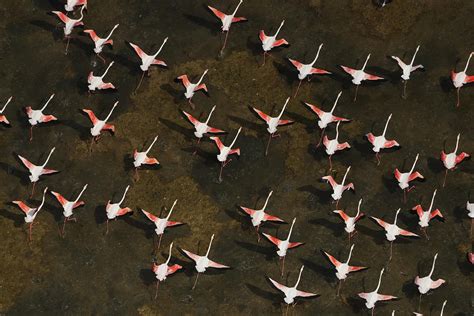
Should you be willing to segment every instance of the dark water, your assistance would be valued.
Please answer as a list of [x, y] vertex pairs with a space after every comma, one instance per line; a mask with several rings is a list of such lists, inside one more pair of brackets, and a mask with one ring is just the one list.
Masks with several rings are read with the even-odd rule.
[[[387, 267], [380, 292], [399, 296], [399, 300], [377, 305], [376, 315], [389, 315], [394, 308], [402, 316], [417, 310], [418, 295], [412, 281], [416, 275], [428, 275], [434, 253], [439, 252], [434, 278], [445, 278], [448, 283], [421, 299], [422, 313], [437, 316], [444, 300], [448, 299], [445, 315], [472, 315], [472, 269], [464, 259], [471, 248], [466, 202], [473, 187], [474, 166], [471, 159], [449, 174], [446, 187], [441, 189], [444, 171], [438, 157], [446, 141], [447, 151], [452, 151], [457, 133], [462, 133], [460, 149], [474, 153], [472, 102], [474, 98], [472, 86], [461, 89], [461, 107], [455, 108], [455, 94], [448, 77], [451, 68], [462, 69], [474, 43], [473, 1], [396, 1], [380, 11], [368, 1], [246, 1], [238, 12], [250, 22], [233, 25], [224, 57], [216, 57], [222, 41], [218, 21], [206, 10], [204, 1], [91, 1], [84, 24], [103, 34], [118, 22], [114, 50], [105, 49], [104, 57], [115, 62], [107, 77], [118, 87], [118, 91], [87, 96], [86, 80], [89, 70], [100, 72], [106, 67], [93, 54], [90, 38], [75, 32], [67, 57], [56, 18], [46, 13], [63, 5], [55, 1], [20, 0], [1, 3], [0, 100], [15, 96], [6, 113], [13, 126], [1, 129], [0, 244], [1, 254], [0, 311], [10, 314], [42, 313], [47, 314], [281, 314], [281, 297], [265, 277], [279, 279], [279, 264], [273, 247], [263, 239], [257, 244], [255, 232], [235, 205], [261, 207], [269, 190], [275, 190], [268, 209], [288, 221], [297, 216], [293, 239], [307, 244], [288, 253], [282, 283], [293, 285], [301, 264], [306, 264], [300, 289], [320, 293], [317, 299], [300, 301], [290, 313], [332, 315], [367, 314], [364, 304], [355, 293], [375, 289], [380, 268]], [[355, 183], [356, 193], [345, 193], [340, 205], [353, 213], [361, 196], [365, 213], [392, 221], [396, 209], [402, 208], [399, 225], [419, 233], [416, 215], [408, 210], [420, 202], [427, 208], [434, 188], [439, 188], [435, 204], [443, 213], [446, 221], [433, 220], [428, 229], [429, 238], [396, 240], [393, 260], [387, 265], [389, 247], [380, 228], [366, 218], [360, 222], [352, 263], [369, 266], [369, 270], [351, 275], [343, 285], [341, 297], [336, 297], [336, 278], [321, 248], [344, 260], [350, 248], [341, 221], [332, 213], [329, 186], [318, 180], [327, 173], [328, 161], [321, 149], [313, 149], [319, 137], [314, 116], [306, 109], [301, 100], [329, 108], [339, 90], [344, 90], [336, 112], [354, 121], [341, 127], [340, 140], [348, 140], [353, 149], [334, 156], [335, 177], [340, 181], [347, 165], [353, 165], [348, 179]], [[202, 274], [196, 290], [190, 291], [195, 275], [189, 260], [173, 248], [173, 260], [186, 268], [162, 284], [155, 302], [153, 276], [149, 270], [153, 256], [153, 228], [137, 208], [158, 213], [175, 199], [179, 199], [172, 218], [188, 224], [166, 231], [157, 259], [163, 261], [169, 244], [203, 254], [212, 233], [217, 234], [210, 258], [233, 267], [229, 271]], [[72, 198], [89, 182], [84, 198], [86, 206], [76, 211], [77, 223], [68, 223], [64, 240], [57, 233], [63, 217], [56, 201], [49, 195], [44, 210], [38, 216], [30, 247], [27, 243], [22, 215], [8, 201], [27, 198], [30, 188], [26, 173], [14, 154], [21, 154], [36, 162], [43, 161], [52, 145], [57, 148], [48, 166], [62, 172], [42, 179], [37, 192], [45, 186]], [[192, 130], [178, 110], [206, 115], [214, 104], [218, 106], [211, 123], [233, 133], [242, 125], [244, 130], [238, 141], [243, 155], [225, 168], [223, 184], [216, 183], [219, 168], [213, 143], [205, 142], [196, 156], [192, 156]], [[278, 110], [297, 85], [296, 74], [284, 56], [311, 61], [320, 43], [325, 43], [317, 65], [335, 72], [334, 76], [320, 77], [302, 85], [298, 97], [290, 102], [286, 115], [297, 123], [281, 129], [281, 137], [272, 142], [268, 158], [263, 155], [267, 137], [264, 125], [248, 109], [249, 104], [267, 111]], [[156, 50], [167, 35], [169, 40], [160, 56], [169, 64], [169, 69], [153, 69], [136, 96], [132, 93], [140, 77], [137, 58], [124, 41], [132, 41], [148, 51]], [[360, 66], [369, 52], [373, 54], [368, 69], [389, 79], [383, 83], [361, 86], [357, 103], [352, 102], [354, 89], [336, 65]], [[106, 135], [88, 152], [90, 122], [78, 109], [92, 108], [100, 118], [106, 115], [115, 100], [121, 100], [111, 119], [118, 132], [112, 137]], [[387, 135], [400, 141], [402, 148], [382, 155], [382, 163], [378, 167], [363, 135], [371, 130], [379, 134], [389, 113], [394, 113]], [[417, 167], [426, 178], [409, 196], [406, 205], [391, 173], [397, 167], [407, 170], [418, 152], [421, 156]], [[195, 79], [206, 68], [211, 69], [206, 79], [211, 96], [198, 93], [194, 99], [197, 108], [193, 111], [181, 96], [182, 87], [172, 79], [185, 72]], [[140, 171], [141, 180], [134, 184], [130, 158], [133, 149], [148, 145], [157, 133], [160, 137], [152, 152], [161, 162], [161, 168]], [[26, 117], [20, 108], [30, 105], [38, 109], [52, 92], [57, 94], [46, 111], [59, 117], [59, 122], [35, 128], [33, 142], [29, 143]], [[259, 29], [273, 32], [283, 18], [287, 21], [281, 33], [292, 46], [276, 50], [263, 68], [257, 35]], [[385, 56], [396, 54], [408, 62], [417, 44], [422, 45], [416, 60], [425, 66], [427, 71], [415, 73], [408, 84], [408, 100], [400, 99], [402, 85], [396, 63]], [[137, 210], [133, 215], [111, 222], [111, 232], [105, 236], [105, 203], [110, 199], [118, 200], [127, 184], [133, 185], [124, 204]], [[264, 225], [263, 231], [285, 238], [288, 226]], [[232, 11], [236, 2], [225, 0], [211, 3], [224, 11]], [[36, 205], [41, 196], [38, 192], [29, 203]]]

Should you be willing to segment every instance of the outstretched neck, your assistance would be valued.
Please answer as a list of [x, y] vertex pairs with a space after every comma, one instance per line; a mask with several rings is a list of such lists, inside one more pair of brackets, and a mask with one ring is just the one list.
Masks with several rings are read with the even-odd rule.
[[468, 68], [471, 58], [473, 54], [472, 52], [471, 54], [470, 54], [465, 67], [464, 72], [466, 72]]
[[168, 37], [166, 37], [163, 42], [159, 49], [155, 54], [154, 57], [156, 57], [161, 51], [166, 43], [168, 39]]
[[236, 141], [241, 131], [241, 127], [240, 127], [234, 139], [229, 147], [230, 148], [232, 148]]
[[393, 114], [390, 114], [386, 122], [382, 136], [385, 136], [388, 126], [389, 123], [391, 119], [392, 115]]
[[355, 218], [357, 218], [359, 216], [360, 212], [361, 205], [362, 201], [362, 199], [360, 199], [358, 205], [358, 207], [357, 212]]
[[207, 74], [208, 70], [207, 68], [201, 76], [199, 80], [196, 85], [196, 86], [200, 84], [202, 81], [205, 75]]
[[10, 97], [7, 101], [4, 106], [0, 112], [0, 113], [4, 113], [3, 112], [6, 108], [7, 106], [11, 101], [13, 97]]
[[433, 261], [431, 270], [429, 274], [430, 279], [434, 271], [435, 265], [437, 258], [438, 254], [435, 254]]
[[105, 119], [104, 122], [107, 122], [110, 117], [112, 114], [117, 105], [118, 105], [119, 101], [116, 101], [108, 115]]
[[277, 36], [283, 26], [285, 22], [285, 20], [283, 20], [280, 25], [275, 34], [274, 37], [278, 37]]
[[80, 11], [80, 18], [76, 21], [78, 22], [82, 21], [82, 20], [84, 16], [83, 15], [83, 11], [85, 7], [85, 5], [83, 5]]
[[369, 54], [367, 57], [365, 62], [361, 70], [364, 71], [367, 65], [368, 61], [369, 60], [371, 55]]
[[342, 94], [342, 91], [340, 91], [336, 99], [332, 108], [330, 112], [332, 114], [335, 109], [339, 99]]
[[270, 191], [270, 192], [267, 197], [263, 207], [262, 210], [265, 210], [270, 198], [272, 195], [273, 191]]
[[109, 40], [115, 30], [119, 25], [120, 24], [116, 24], [110, 32], [109, 34], [105, 39], [105, 41]]
[[351, 167], [350, 165], [347, 169], [342, 181], [342, 184], [341, 185], [343, 186], [346, 180], [346, 178], [351, 168]]
[[289, 241], [291, 236], [292, 232], [296, 219], [295, 217], [293, 221], [292, 220], [292, 225], [291, 225], [289, 233], [286, 240]]
[[105, 77], [107, 73], [111, 67], [114, 63], [113, 60], [108, 66], [107, 68], [101, 77], [101, 78]]
[[419, 154], [417, 154], [417, 155], [414, 162], [412, 167], [409, 173], [411, 174], [415, 168], [415, 166], [419, 157]]
[[168, 214], [166, 218], [168, 220], [170, 217], [177, 202], [177, 200], [175, 200], [171, 208], [169, 213]]
[[350, 249], [349, 255], [347, 260], [346, 263], [347, 264], [348, 264], [351, 258], [354, 246], [354, 244], [353, 244]]
[[48, 189], [49, 188], [45, 188], [44, 192], [43, 193], [42, 201], [40, 205], [37, 209], [36, 213], [39, 212], [39, 211], [43, 206], [45, 202], [45, 196]]
[[207, 125], [210, 120], [211, 117], [216, 107], [217, 106], [213, 106], [213, 107], [210, 112], [208, 117], [205, 123]]
[[232, 17], [235, 16], [235, 15], [237, 12], [239, 8], [243, 1], [241, 0], [237, 6], [232, 14]]
[[55, 95], [56, 94], [52, 94], [48, 100], [45, 104], [41, 109], [40, 112], [41, 110], [41, 112], [45, 110], [48, 105]]
[[375, 290], [376, 293], [378, 293], [379, 288], [380, 288], [382, 276], [384, 272], [384, 269], [382, 269], [380, 273], [378, 284]]
[[339, 130], [340, 120], [336, 125], [336, 133], [335, 140], [337, 141], [338, 140]]
[[74, 204], [77, 203], [84, 192], [87, 188], [88, 186], [88, 184], [86, 184], [81, 191], [74, 202], [73, 202]]
[[393, 225], [396, 225], [399, 213], [401, 209], [399, 208], [396, 213], [396, 214]]
[[283, 114], [290, 99], [289, 96], [286, 100], [286, 101], [278, 117], [279, 120], [281, 118]]
[[148, 148], [145, 153], [148, 154], [151, 149], [157, 140], [158, 138], [158, 136], [156, 136], [153, 141]]
[[211, 237], [211, 239], [206, 253], [205, 257], [209, 257], [207, 256], [209, 255], [212, 244], [214, 237], [214, 233]]
[[166, 264], [167, 266], [169, 262], [170, 262], [172, 250], [173, 245], [173, 241], [170, 245], [168, 258], [167, 259]]
[[435, 197], [437, 192], [437, 190], [435, 190], [432, 197], [431, 203], [429, 208], [429, 212], [431, 212], [434, 202]]
[[455, 148], [454, 152], [456, 155], [456, 151], [457, 153], [460, 138], [460, 134], [458, 134]]
[[419, 50], [420, 46], [421, 45], [418, 45], [414, 54], [411, 61], [410, 66], [413, 66], [414, 61], [417, 54]]
[[53, 147], [50, 152], [46, 160], [42, 166], [44, 168], [47, 164], [50, 159], [52, 154], [55, 150], [55, 147]]
[[126, 188], [122, 197], [118, 204], [118, 205], [122, 204], [122, 203], [125, 199], [127, 193], [130, 187], [129, 184]]
[[320, 53], [321, 48], [322, 50], [323, 44], [320, 44], [319, 48], [318, 49], [317, 53], [314, 59], [311, 64], [311, 66], [314, 65], [318, 58]]
[[304, 268], [304, 264], [300, 269], [298, 278], [296, 283], [294, 287], [296, 289], [298, 286], [301, 279], [301, 276]]

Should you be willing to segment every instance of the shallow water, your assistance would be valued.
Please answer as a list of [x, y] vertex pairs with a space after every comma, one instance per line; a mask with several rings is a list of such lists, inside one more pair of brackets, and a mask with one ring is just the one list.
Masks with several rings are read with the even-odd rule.
[[[88, 71], [102, 72], [105, 67], [93, 54], [90, 38], [75, 32], [67, 57], [56, 18], [46, 13], [62, 7], [57, 1], [19, 0], [0, 7], [1, 63], [0, 100], [15, 96], [6, 113], [13, 127], [1, 127], [0, 250], [4, 255], [1, 261], [0, 311], [9, 314], [43, 313], [52, 314], [281, 314], [281, 297], [266, 276], [293, 286], [301, 263], [305, 265], [300, 289], [321, 294], [319, 298], [299, 301], [290, 313], [331, 315], [368, 314], [356, 293], [375, 289], [380, 268], [387, 267], [380, 292], [398, 296], [399, 300], [377, 305], [376, 315], [388, 315], [394, 309], [404, 316], [418, 309], [418, 293], [412, 282], [416, 275], [428, 275], [434, 253], [439, 253], [434, 277], [446, 279], [447, 283], [421, 299], [422, 313], [438, 315], [443, 301], [447, 298], [446, 315], [470, 315], [473, 311], [471, 268], [466, 262], [466, 254], [471, 248], [466, 202], [474, 180], [474, 162], [469, 159], [448, 175], [446, 188], [441, 188], [444, 172], [438, 157], [444, 145], [451, 152], [457, 133], [462, 133], [460, 149], [474, 153], [472, 119], [473, 86], [461, 89], [461, 107], [455, 108], [455, 94], [448, 77], [451, 68], [462, 69], [474, 43], [473, 2], [464, 1], [396, 1], [379, 11], [368, 1], [246, 1], [238, 12], [250, 21], [232, 26], [224, 56], [217, 57], [222, 41], [218, 22], [205, 8], [205, 1], [91, 1], [84, 23], [102, 35], [118, 22], [113, 50], [105, 49], [107, 62], [116, 61], [106, 77], [118, 87], [118, 91], [87, 96], [86, 83]], [[343, 260], [350, 248], [341, 220], [333, 214], [329, 186], [318, 179], [327, 174], [328, 161], [321, 148], [313, 148], [320, 136], [315, 117], [300, 101], [330, 108], [339, 90], [344, 91], [335, 113], [354, 120], [340, 127], [340, 140], [348, 140], [353, 148], [333, 156], [336, 181], [340, 181], [347, 166], [352, 165], [348, 180], [355, 183], [356, 193], [345, 193], [339, 206], [353, 214], [362, 196], [364, 213], [392, 221], [396, 209], [400, 208], [399, 225], [420, 234], [422, 238], [397, 240], [393, 246], [393, 260], [388, 264], [389, 245], [379, 227], [366, 217], [358, 226], [352, 263], [369, 266], [369, 270], [353, 274], [344, 282], [340, 298], [336, 297], [337, 282], [329, 263], [319, 250], [324, 250]], [[9, 201], [27, 198], [31, 189], [25, 170], [14, 154], [22, 154], [37, 163], [43, 160], [52, 146], [57, 148], [48, 166], [62, 172], [41, 179], [31, 204], [36, 206], [45, 185], [71, 199], [89, 182], [84, 198], [86, 206], [76, 211], [77, 223], [67, 223], [65, 239], [58, 237], [63, 217], [56, 201], [50, 195], [33, 231], [33, 242], [28, 247], [22, 215]], [[274, 190], [268, 209], [288, 222], [297, 217], [292, 239], [306, 244], [288, 252], [283, 281], [279, 276], [280, 267], [274, 248], [263, 239], [258, 244], [255, 231], [236, 206], [261, 207], [269, 190]], [[297, 83], [295, 71], [284, 57], [311, 61], [321, 41], [324, 45], [317, 65], [334, 72], [333, 76], [315, 77], [310, 83], [304, 82], [296, 99], [291, 100], [285, 116], [297, 122], [281, 129], [281, 137], [272, 141], [268, 157], [263, 157], [267, 136], [264, 125], [247, 107], [254, 106], [268, 112], [279, 110], [286, 98], [294, 93]], [[241, 125], [244, 129], [237, 143], [243, 154], [225, 167], [223, 184], [216, 183], [219, 170], [214, 145], [206, 140], [194, 157], [191, 125], [180, 115], [181, 108], [203, 118], [213, 105], [218, 105], [211, 124], [230, 132], [226, 144]], [[150, 268], [153, 257], [153, 228], [138, 208], [157, 213], [179, 200], [172, 217], [187, 224], [167, 230], [156, 258], [165, 261], [169, 243], [174, 240], [173, 261], [185, 267], [160, 286], [158, 300], [153, 300], [155, 288]], [[148, 51], [157, 49], [166, 35], [170, 38], [160, 56], [169, 65], [169, 69], [153, 69], [136, 95], [132, 93], [141, 76], [137, 58], [125, 41], [132, 41]], [[210, 258], [233, 267], [227, 271], [212, 271], [200, 276], [196, 290], [190, 291], [196, 275], [189, 261], [175, 247], [203, 253], [213, 232], [216, 236]], [[105, 116], [116, 99], [121, 101], [111, 119], [117, 130], [115, 136], [104, 135], [89, 154], [89, 120], [78, 109], [92, 108], [99, 117]], [[352, 102], [354, 87], [336, 65], [361, 66], [367, 53], [372, 53], [368, 69], [389, 79], [383, 83], [361, 85], [357, 102]], [[401, 142], [402, 148], [384, 153], [378, 167], [363, 134], [369, 132], [380, 133], [390, 112], [394, 114], [386, 135]], [[194, 79], [208, 67], [209, 97], [197, 92], [193, 111], [181, 96], [182, 86], [172, 80], [185, 72]], [[421, 154], [417, 167], [427, 180], [417, 184], [405, 203], [392, 175], [394, 168], [408, 169], [417, 153]], [[53, 92], [57, 94], [46, 111], [59, 117], [59, 122], [34, 128], [34, 139], [30, 144], [23, 106], [40, 107]], [[281, 34], [292, 46], [276, 50], [263, 68], [257, 33], [262, 28], [271, 34], [283, 19], [287, 20]], [[414, 73], [408, 84], [408, 100], [400, 99], [402, 87], [397, 64], [385, 56], [397, 55], [408, 61], [417, 45], [422, 45], [416, 61], [425, 65], [426, 71]], [[134, 149], [147, 146], [156, 134], [160, 137], [151, 154], [159, 159], [161, 166], [140, 171], [140, 181], [134, 183], [130, 157]], [[444, 215], [445, 221], [432, 220], [428, 229], [429, 241], [417, 227], [418, 220], [410, 208], [421, 202], [427, 208], [434, 188], [438, 188], [435, 205]], [[133, 185], [123, 205], [134, 208], [134, 214], [110, 223], [110, 234], [105, 235], [105, 205], [109, 199], [118, 200], [127, 184]], [[285, 238], [289, 225], [265, 225], [260, 230]], [[211, 3], [224, 11], [231, 11], [236, 2], [225, 0]], [[334, 135], [334, 126], [327, 133]]]

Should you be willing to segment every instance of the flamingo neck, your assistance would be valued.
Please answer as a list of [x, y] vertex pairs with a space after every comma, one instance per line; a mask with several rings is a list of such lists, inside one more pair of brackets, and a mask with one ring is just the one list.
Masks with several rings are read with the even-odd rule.
[[83, 15], [83, 11], [85, 7], [84, 4], [81, 8], [80, 13], [80, 18], [76, 21], [78, 22], [82, 21], [82, 20], [84, 16]]
[[380, 273], [378, 284], [375, 290], [376, 293], [378, 293], [379, 288], [380, 288], [382, 276], [384, 272], [384, 269], [382, 269]]
[[293, 220], [291, 227], [290, 226], [290, 230], [286, 240], [289, 241], [291, 236], [294, 224], [295, 224], [296, 218]]
[[112, 114], [114, 110], [118, 104], [119, 101], [117, 101], [113, 106], [107, 117], [105, 118], [104, 122], [107, 122], [110, 117]]
[[304, 268], [304, 264], [300, 269], [298, 278], [296, 283], [294, 287], [296, 289], [299, 284], [300, 280], [301, 280], [301, 276]]
[[471, 54], [470, 54], [465, 67], [464, 72], [466, 72], [468, 68], [471, 58], [473, 54], [472, 52]]
[[210, 112], [208, 117], [205, 123], [207, 125], [210, 120], [211, 117], [216, 107], [217, 106], [213, 106], [213, 107]]
[[110, 32], [109, 34], [105, 39], [105, 41], [109, 40], [115, 30], [119, 25], [120, 24], [116, 24]]
[[48, 188], [45, 188], [44, 192], [43, 193], [42, 201], [39, 207], [38, 208], [36, 213], [40, 211], [40, 210], [43, 206], [45, 202], [45, 196]]
[[278, 117], [279, 120], [282, 116], [285, 110], [290, 98], [288, 97], [286, 100], [286, 101]]
[[456, 153], [457, 152], [460, 138], [460, 134], [458, 134], [455, 148], [454, 153]]
[[369, 59], [370, 59], [370, 55], [371, 57], [370, 53], [367, 57], [365, 62], [361, 70], [364, 71]]
[[170, 245], [168, 258], [167, 259], [166, 264], [167, 266], [169, 262], [170, 262], [172, 250], [173, 244], [172, 242]]
[[397, 220], [400, 210], [400, 208], [399, 208], [396, 213], [395, 219], [394, 220], [394, 224], [392, 224], [396, 226]]
[[3, 112], [6, 108], [7, 106], [11, 101], [13, 97], [10, 97], [7, 101], [4, 106], [0, 112], [0, 113], [4, 113]]
[[336, 135], [335, 140], [337, 141], [338, 140], [339, 128], [340, 120], [336, 125]]
[[44, 168], [50, 159], [50, 158], [52, 154], [55, 150], [55, 147], [53, 147], [53, 150], [52, 148], [46, 160], [42, 166]]
[[442, 308], [440, 314], [440, 316], [443, 316], [444, 309], [447, 302], [447, 301], [446, 299], [443, 303]]
[[429, 210], [430, 213], [431, 211], [434, 203], [435, 195], [436, 197], [437, 190], [435, 190], [433, 194]]
[[168, 37], [166, 37], [163, 42], [159, 49], [153, 57], [156, 57], [161, 51], [166, 43], [168, 39]]
[[168, 214], [166, 218], [168, 220], [170, 217], [177, 202], [177, 200], [175, 200], [171, 208], [169, 213]]
[[437, 255], [439, 254], [435, 254], [432, 265], [431, 271], [430, 271], [429, 275], [430, 279], [434, 271], [435, 265], [437, 259]]
[[339, 99], [342, 94], [342, 91], [340, 91], [336, 99], [332, 108], [330, 112], [332, 114], [335, 109]]
[[351, 168], [350, 165], [347, 169], [342, 181], [341, 185], [343, 186], [345, 182], [347, 176]]
[[41, 109], [40, 112], [41, 110], [41, 112], [45, 110], [48, 105], [53, 98], [55, 94], [52, 94], [48, 100]]
[[114, 63], [115, 62], [111, 62], [108, 66], [104, 73], [103, 74], [100, 78], [101, 78], [105, 77], [110, 68]]
[[148, 148], [145, 153], [148, 154], [151, 149], [157, 140], [158, 138], [158, 136], [156, 136], [153, 141]]
[[348, 264], [351, 258], [353, 249], [354, 248], [354, 244], [353, 244], [350, 249], [349, 255], [347, 260], [346, 264]]
[[414, 169], [418, 159], [419, 155], [418, 153], [417, 155], [414, 162], [412, 167], [409, 173], [410, 175], [412, 173]]
[[81, 192], [79, 194], [74, 202], [73, 202], [74, 204], [78, 202], [80, 198], [86, 189], [87, 189], [88, 185], [86, 184], [83, 188]]
[[119, 205], [123, 203], [121, 202], [123, 202], [130, 187], [129, 184], [126, 188], [122, 197], [118, 204]]
[[267, 197], [263, 207], [262, 210], [265, 210], [269, 200], [272, 195], [273, 191], [270, 191], [270, 192]]
[[210, 252], [210, 251], [214, 237], [214, 233], [211, 237], [211, 239], [205, 256], [207, 258]]
[[275, 38], [277, 36], [283, 26], [285, 22], [285, 21], [284, 19], [281, 23], [274, 36]]
[[241, 131], [241, 127], [240, 127], [234, 139], [229, 147], [230, 148], [232, 148], [236, 141]]
[[362, 201], [362, 199], [360, 199], [358, 204], [358, 208], [355, 218], [357, 218], [358, 217], [360, 213], [360, 209]]
[[317, 53], [312, 63], [311, 62], [311, 66], [314, 65], [318, 58], [319, 57], [320, 51], [322, 48], [323, 44], [320, 44], [320, 47], [319, 45]]
[[201, 83], [205, 75], [207, 74], [208, 70], [209, 69], [206, 69], [200, 78], [196, 85], [197, 86]]
[[418, 45], [414, 54], [411, 61], [410, 66], [413, 66], [414, 61], [420, 47], [420, 45]]
[[233, 16], [231, 17], [235, 16], [236, 13], [243, 1], [241, 0], [235, 9], [231, 16]]
[[382, 136], [385, 136], [388, 126], [390, 119], [391, 121], [392, 114], [390, 114], [386, 122]]

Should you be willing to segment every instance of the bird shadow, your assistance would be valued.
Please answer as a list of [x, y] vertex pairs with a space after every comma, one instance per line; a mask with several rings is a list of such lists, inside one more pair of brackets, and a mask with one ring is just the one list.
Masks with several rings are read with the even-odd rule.
[[190, 132], [189, 129], [186, 128], [170, 120], [163, 118], [159, 118], [159, 121], [172, 130], [180, 134], [181, 134], [187, 138], [191, 138]]
[[[245, 283], [245, 286], [255, 295], [264, 299], [272, 302], [272, 305], [276, 306], [280, 306], [280, 300], [277, 294], [276, 296], [275, 293], [261, 289], [258, 287], [248, 283]], [[267, 282], [271, 284], [269, 281]]]
[[335, 275], [332, 269], [314, 262], [310, 261], [306, 259], [300, 259], [300, 260], [304, 265], [304, 266], [318, 274], [322, 276], [326, 281], [326, 282], [330, 283], [335, 281]]
[[154, 237], [154, 226], [146, 223], [142, 221], [136, 219], [130, 216], [124, 216], [124, 221], [129, 225], [136, 228], [144, 231], [146, 239], [150, 239]]
[[169, 95], [173, 97], [174, 101], [174, 103], [180, 103], [183, 99], [182, 95], [182, 91], [173, 87], [173, 86], [168, 83], [160, 86], [160, 88], [167, 92]]
[[41, 20], [33, 20], [29, 22], [32, 25], [40, 28], [51, 33], [53, 37], [53, 39], [57, 41], [58, 40], [63, 39], [63, 32], [59, 25], [55, 25], [51, 23]]
[[[249, 36], [247, 39], [247, 44], [246, 42], [247, 49], [249, 49], [254, 57], [261, 56], [262, 56], [262, 51], [260, 43], [255, 40], [253, 36]], [[257, 62], [258, 62], [257, 58], [255, 58]]]
[[335, 223], [323, 218], [317, 218], [319, 219], [314, 219], [309, 221], [309, 223], [314, 225], [321, 226], [322, 226], [332, 231], [333, 235], [336, 237], [340, 237], [344, 235], [343, 232], [343, 225], [341, 225], [337, 223]]
[[395, 178], [391, 176], [383, 175], [382, 176], [382, 182], [385, 187], [389, 192], [393, 194], [394, 193], [397, 191], [398, 185]]
[[352, 147], [361, 154], [364, 159], [367, 159], [374, 158], [374, 154], [372, 150], [371, 143], [364, 139], [362, 140], [357, 139], [352, 143]]
[[94, 211], [94, 215], [96, 223], [97, 224], [101, 224], [105, 223], [107, 218], [106, 215], [105, 207], [102, 205], [98, 206], [97, 206]]
[[23, 217], [18, 213], [12, 212], [5, 209], [0, 209], [0, 216], [13, 221], [15, 227], [21, 227], [23, 222]]
[[74, 130], [79, 133], [79, 138], [83, 141], [89, 140], [89, 129], [86, 127], [77, 123], [76, 121], [72, 120], [63, 120], [62, 122], [64, 126], [66, 126]]
[[141, 269], [139, 273], [139, 276], [145, 286], [148, 286], [154, 284], [156, 281], [155, 275], [152, 270], [148, 268], [149, 269]]
[[[218, 28], [219, 30], [219, 27], [217, 23], [198, 16], [187, 14], [183, 14], [183, 15], [186, 19], [199, 26], [207, 28], [211, 33], [213, 35], [215, 35], [219, 33]], [[206, 11], [209, 11], [208, 7], [204, 5], [202, 6], [205, 7]]]
[[441, 88], [444, 93], [450, 93], [454, 88], [454, 87], [451, 80], [449, 76], [443, 76], [439, 77], [439, 84]]
[[[245, 119], [237, 117], [238, 116], [228, 115], [229, 119], [234, 122], [238, 124], [246, 129], [252, 130], [256, 132], [260, 136], [264, 135], [262, 131], [263, 125], [249, 121]], [[255, 113], [253, 110], [251, 111], [254, 113]]]
[[375, 230], [363, 225], [358, 225], [358, 231], [362, 234], [366, 235], [373, 239], [373, 240], [376, 244], [381, 245], [385, 243], [384, 233], [382, 229], [378, 230]]
[[[4, 162], [0, 162], [0, 169], [4, 170], [7, 174], [10, 174], [20, 179], [21, 184], [23, 185], [27, 185], [29, 183], [28, 182], [25, 177], [27, 174], [21, 170], [8, 164]], [[15, 153], [14, 155], [16, 159], [18, 159]]]
[[289, 85], [291, 85], [295, 82], [298, 81], [297, 74], [293, 69], [291, 69], [286, 65], [282, 63], [276, 62], [278, 61], [273, 61], [273, 64], [274, 66], [277, 70], [285, 79]]
[[416, 286], [413, 281], [414, 280], [410, 280], [406, 282], [405, 282], [402, 287], [402, 291], [405, 295], [407, 297], [410, 299], [414, 298], [418, 292]]
[[45, 203], [44, 206], [45, 211], [49, 213], [53, 216], [55, 222], [59, 223], [61, 221], [62, 217], [63, 209], [57, 206], [47, 203]]
[[427, 159], [427, 163], [428, 167], [432, 172], [436, 174], [441, 173], [444, 169], [443, 163], [442, 163], [440, 159], [437, 159], [433, 157], [428, 157]]
[[469, 262], [466, 253], [466, 255], [461, 258], [463, 259], [458, 259], [457, 262], [458, 267], [461, 273], [466, 276], [471, 276], [474, 271], [474, 265]]
[[318, 130], [316, 121], [312, 120], [302, 115], [290, 111], [286, 111], [286, 115], [291, 119], [301, 124], [305, 125], [305, 129], [309, 135], [310, 134], [311, 134]]
[[[124, 55], [112, 52], [107, 52], [103, 53], [103, 55], [106, 59], [112, 60], [123, 66], [129, 70], [129, 74], [134, 75], [142, 75], [142, 71], [139, 67], [138, 63], [136, 63]], [[129, 49], [133, 50], [130, 46], [131, 45], [126, 45]], [[132, 52], [135, 53], [134, 51]]]
[[330, 191], [322, 190], [319, 189], [312, 185], [307, 185], [297, 188], [297, 190], [301, 192], [306, 192], [311, 194], [317, 197], [319, 201], [323, 204], [326, 204], [330, 202]]
[[245, 230], [249, 230], [251, 227], [249, 220], [246, 217], [241, 210], [239, 206], [236, 205], [237, 210], [228, 209], [224, 210], [228, 217], [237, 221], [240, 222], [241, 226], [241, 228]]
[[250, 251], [265, 255], [267, 261], [271, 260], [275, 257], [275, 253], [273, 249], [273, 247], [262, 246], [258, 244], [256, 244], [234, 240], [234, 243], [241, 247], [242, 248], [247, 250]]

